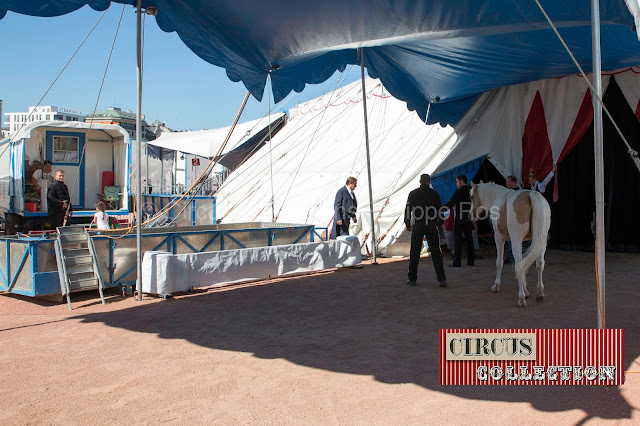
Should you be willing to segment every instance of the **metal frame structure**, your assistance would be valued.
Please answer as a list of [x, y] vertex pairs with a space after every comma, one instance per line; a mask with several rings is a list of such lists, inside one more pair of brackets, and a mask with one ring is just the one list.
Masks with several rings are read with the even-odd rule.
[[[259, 246], [269, 246], [313, 242], [324, 239], [319, 231], [327, 228], [316, 228], [312, 225], [256, 223], [250, 224], [215, 225], [175, 228], [171, 230], [164, 228], [143, 229], [141, 233], [141, 245], [150, 237], [161, 240], [152, 246], [152, 250], [162, 250], [174, 254], [248, 248]], [[51, 239], [43, 235], [37, 238], [20, 236], [0, 238], [0, 251], [6, 252], [6, 262], [0, 262], [0, 291], [32, 297], [61, 294], [59, 274], [57, 239]], [[103, 288], [132, 286], [136, 283], [137, 263], [132, 266], [118, 267], [118, 260], [130, 256], [129, 244], [138, 238], [134, 233], [124, 235], [125, 231], [112, 231], [108, 235], [95, 231], [91, 231], [90, 245], [96, 263], [94, 267]], [[38, 252], [43, 250], [52, 256], [39, 262]], [[197, 245], [194, 240], [204, 241], [202, 245]], [[250, 244], [242, 241], [249, 240]]]

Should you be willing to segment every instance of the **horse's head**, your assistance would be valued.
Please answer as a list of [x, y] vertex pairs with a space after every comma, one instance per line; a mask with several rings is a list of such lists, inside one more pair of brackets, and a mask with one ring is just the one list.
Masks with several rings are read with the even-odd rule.
[[471, 210], [472, 210], [474, 217], [479, 217], [482, 211], [486, 209], [481, 200], [479, 192], [481, 192], [481, 188], [483, 184], [482, 181], [480, 184], [476, 184], [473, 182], [471, 182], [471, 189], [470, 194], [472, 206]]

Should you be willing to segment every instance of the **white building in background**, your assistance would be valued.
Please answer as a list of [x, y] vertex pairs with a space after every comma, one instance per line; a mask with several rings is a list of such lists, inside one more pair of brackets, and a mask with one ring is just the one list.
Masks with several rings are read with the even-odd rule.
[[40, 106], [36, 107], [30, 106], [28, 112], [11, 112], [3, 114], [8, 118], [5, 121], [5, 125], [8, 131], [8, 136], [12, 135], [20, 129], [24, 124], [39, 121], [74, 121], [85, 122], [85, 116], [79, 111], [53, 106]]

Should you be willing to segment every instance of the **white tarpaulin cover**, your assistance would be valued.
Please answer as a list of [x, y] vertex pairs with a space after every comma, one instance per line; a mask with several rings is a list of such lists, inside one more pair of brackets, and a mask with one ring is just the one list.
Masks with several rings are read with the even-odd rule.
[[[224, 223], [262, 221], [271, 221], [271, 157], [273, 161], [274, 212], [277, 222], [306, 223], [322, 227], [333, 226], [335, 193], [351, 175], [359, 179], [355, 192], [358, 201], [357, 222], [351, 232], [363, 241], [371, 229], [369, 208], [361, 82], [357, 81], [338, 90], [290, 109], [289, 121], [279, 133], [273, 137], [271, 156], [268, 143], [232, 173], [217, 194], [217, 216]], [[373, 187], [374, 212], [377, 239], [382, 241], [380, 247], [385, 248], [404, 227], [402, 217], [409, 191], [418, 187], [419, 174], [432, 172], [445, 156], [456, 139], [453, 128], [437, 125], [425, 125], [417, 116], [406, 109], [404, 103], [390, 96], [378, 80], [366, 78]]]
[[[230, 127], [228, 127], [206, 130], [183, 132], [164, 132], [156, 139], [149, 143], [152, 145], [163, 148], [197, 155], [203, 157], [211, 158], [216, 155], [229, 131]], [[259, 132], [269, 125], [268, 117], [264, 117], [259, 119], [237, 124], [231, 136], [222, 153], [228, 152], [235, 148], [255, 134]], [[282, 112], [271, 114], [272, 123], [286, 114]]]
[[288, 274], [322, 270], [331, 268], [352, 266], [362, 262], [359, 243], [356, 237], [340, 237], [334, 241], [264, 247], [175, 255], [165, 252], [146, 252], [142, 263], [142, 292], [153, 294], [169, 294], [186, 291], [193, 287], [202, 287], [248, 280], [269, 278]]

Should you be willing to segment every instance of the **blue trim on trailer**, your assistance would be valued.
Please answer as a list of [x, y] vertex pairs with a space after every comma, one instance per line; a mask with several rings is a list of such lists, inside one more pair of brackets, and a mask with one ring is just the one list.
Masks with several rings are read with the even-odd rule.
[[197, 252], [203, 252], [221, 236], [221, 235], [222, 234], [218, 233], [200, 250]]
[[10, 245], [9, 240], [5, 240], [6, 246], [6, 266], [7, 282], [6, 280], [7, 291], [9, 291], [10, 270], [10, 259], [11, 255], [10, 250]]
[[11, 282], [9, 283], [7, 291], [11, 292], [11, 291], [13, 287], [17, 281], [17, 279], [24, 266], [27, 257], [29, 253], [29, 245], [28, 243], [26, 247], [18, 267], [15, 274], [11, 279]]
[[59, 275], [57, 271], [51, 271], [47, 272], [43, 272], [37, 273], [35, 277], [34, 288], [34, 296], [38, 296], [54, 294], [59, 294], [60, 290]]
[[[46, 132], [46, 156], [48, 160], [52, 162], [52, 166], [71, 166], [78, 167], [79, 179], [78, 177], [79, 187], [77, 188], [79, 197], [78, 208], [84, 208], [85, 196], [85, 170], [86, 156], [82, 155], [86, 141], [86, 133], [75, 132], [47, 131]], [[78, 152], [78, 162], [56, 162], [53, 158], [53, 137], [60, 136], [77, 137], [79, 141]]]
[[115, 240], [111, 239], [108, 239], [109, 243], [109, 283], [113, 283], [114, 279], [114, 271], [116, 266], [114, 263], [114, 250], [116, 245]]
[[227, 234], [227, 231], [223, 231], [223, 234], [226, 234], [228, 238], [235, 242], [241, 248], [247, 248], [244, 245], [239, 242], [239, 241], [229, 234]]
[[[26, 211], [26, 177], [25, 175], [24, 164], [22, 164], [22, 209]], [[22, 146], [22, 156], [24, 162], [25, 156], [25, 143], [23, 139]]]
[[[134, 271], [136, 270], [137, 266], [136, 264], [135, 266], [130, 269], [124, 274], [121, 277], [121, 278], [116, 281], [115, 284], [116, 285], [123, 283], [123, 281], [122, 280]], [[160, 246], [161, 246], [171, 238], [167, 237], [164, 241], [159, 244], [153, 249], [150, 251], [157, 251]]]
[[[175, 235], [174, 242], [176, 239], [181, 241], [195, 253], [198, 253], [198, 250], [194, 248], [191, 244], [186, 241], [181, 235], [177, 234]], [[174, 248], [175, 246], [177, 251], [177, 246], [174, 245]], [[175, 254], [175, 251], [174, 252]]]
[[311, 233], [311, 238], [310, 236], [312, 243], [313, 241], [313, 228], [310, 229], [310, 230], [303, 233], [302, 234], [293, 244], [297, 244], [303, 238], [304, 238], [307, 233]]
[[[60, 293], [59, 277], [57, 271], [38, 272], [38, 250], [42, 248], [55, 257], [55, 253], [47, 247], [52, 241], [43, 236], [33, 237], [5, 238], [6, 254], [6, 271], [0, 266], [0, 290], [32, 297]], [[182, 242], [187, 247], [195, 253], [200, 253], [205, 251], [219, 240], [221, 249], [224, 249], [224, 243], [225, 235], [241, 248], [246, 248], [232, 234], [237, 233], [243, 233], [251, 231], [265, 230], [269, 238], [273, 238], [278, 230], [287, 229], [299, 229], [310, 228], [310, 226], [295, 226], [290, 228], [262, 228], [227, 230], [202, 230], [182, 233], [166, 232], [149, 235], [155, 237], [162, 237], [162, 241], [152, 250], [157, 250], [165, 244], [174, 249], [171, 253], [176, 254], [178, 241]], [[108, 263], [109, 281], [105, 282], [105, 286], [110, 287], [133, 284], [135, 280], [126, 279], [135, 271], [137, 265], [133, 266], [118, 279], [115, 279], [115, 249], [117, 245], [116, 241], [103, 235], [98, 234], [91, 237], [95, 240], [108, 239]], [[199, 251], [187, 241], [186, 235], [212, 235], [209, 240]], [[24, 279], [26, 261], [31, 262], [29, 273], [31, 280], [31, 286], [30, 290], [14, 288], [19, 278]], [[20, 245], [20, 249], [24, 249], [20, 263], [15, 272], [11, 272], [11, 250], [19, 252], [15, 247], [16, 243]], [[124, 235], [123, 239], [137, 237], [134, 235]], [[312, 228], [306, 232], [312, 232]]]
[[37, 254], [38, 248], [37, 243], [29, 243], [29, 247], [31, 259], [31, 273], [32, 283], [31, 292], [35, 297], [36, 287], [35, 285], [36, 281], [38, 262], [38, 258]]

